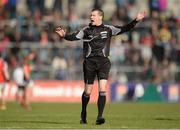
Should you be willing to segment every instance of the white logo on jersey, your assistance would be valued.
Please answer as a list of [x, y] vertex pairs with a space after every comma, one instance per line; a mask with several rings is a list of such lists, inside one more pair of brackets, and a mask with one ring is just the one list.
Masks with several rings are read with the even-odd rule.
[[93, 38], [93, 35], [89, 35], [90, 38]]
[[107, 31], [102, 31], [104, 32], [100, 32], [101, 36], [102, 39], [107, 38]]

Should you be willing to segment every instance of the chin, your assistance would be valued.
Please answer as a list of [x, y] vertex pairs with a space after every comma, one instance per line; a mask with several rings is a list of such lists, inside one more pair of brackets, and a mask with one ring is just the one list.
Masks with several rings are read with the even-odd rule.
[[91, 22], [91, 25], [95, 25], [95, 23], [93, 22]]

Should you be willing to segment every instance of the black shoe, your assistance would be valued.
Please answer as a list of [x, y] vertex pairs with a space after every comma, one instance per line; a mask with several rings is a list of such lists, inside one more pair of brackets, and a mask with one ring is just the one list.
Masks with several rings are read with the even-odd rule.
[[100, 125], [105, 123], [105, 119], [103, 117], [99, 117], [98, 119], [97, 117], [96, 124], [96, 125]]
[[81, 117], [80, 124], [87, 124], [86, 115], [87, 115], [86, 112], [84, 113], [81, 112]]

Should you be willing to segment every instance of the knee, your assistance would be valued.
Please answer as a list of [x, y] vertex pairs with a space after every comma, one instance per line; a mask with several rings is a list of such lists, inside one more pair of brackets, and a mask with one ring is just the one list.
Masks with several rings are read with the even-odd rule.
[[91, 91], [84, 91], [84, 93], [86, 96], [90, 96], [91, 95]]
[[85, 92], [85, 94], [90, 96], [92, 91], [93, 85], [85, 85], [84, 94]]

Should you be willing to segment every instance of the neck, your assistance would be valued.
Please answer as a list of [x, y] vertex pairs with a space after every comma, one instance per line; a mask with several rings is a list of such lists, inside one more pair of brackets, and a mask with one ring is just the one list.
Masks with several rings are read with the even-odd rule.
[[102, 22], [100, 22], [93, 25], [92, 23], [93, 26], [101, 26], [102, 24]]
[[98, 23], [95, 25], [98, 26], [102, 25], [102, 21]]
[[94, 26], [98, 26], [102, 25], [102, 23], [101, 24], [97, 24]]

